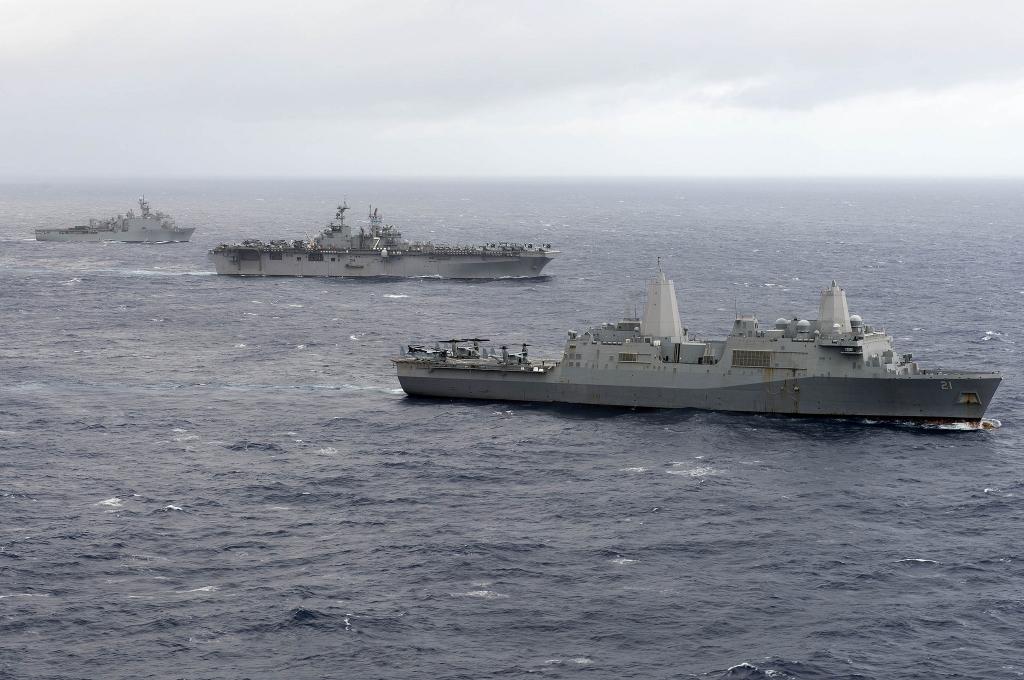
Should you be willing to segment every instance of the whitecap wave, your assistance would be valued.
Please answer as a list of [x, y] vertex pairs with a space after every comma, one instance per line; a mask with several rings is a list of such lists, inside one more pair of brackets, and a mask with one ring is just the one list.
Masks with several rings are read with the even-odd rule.
[[890, 419], [882, 420], [870, 418], [863, 418], [858, 421], [868, 425], [876, 425], [883, 424], [901, 427], [930, 430], [963, 431], [993, 430], [1001, 427], [1001, 421], [990, 418], [984, 418], [977, 422], [925, 422], [914, 420], [894, 420]]
[[449, 593], [453, 597], [464, 597], [486, 599], [505, 599], [509, 596], [490, 590], [475, 590], [461, 593]]
[[124, 502], [121, 498], [117, 497], [112, 497], [96, 503], [96, 505], [114, 508], [118, 508], [123, 507]]
[[153, 276], [205, 276], [216, 275], [216, 271], [173, 271], [151, 270], [129, 270], [117, 272], [125, 276], [134, 276], [138, 277]]
[[690, 466], [690, 463], [673, 463], [673, 468], [665, 471], [669, 474], [687, 476], [700, 479], [717, 474], [716, 470], [709, 466]]
[[970, 422], [938, 423], [936, 424], [924, 424], [922, 427], [942, 430], [959, 431], [967, 431], [992, 430], [1000, 428], [1002, 424], [998, 419], [983, 418], [978, 423]]
[[400, 294], [387, 294], [383, 295], [384, 298], [395, 299], [408, 298], [409, 296], [410, 295]]
[[40, 593], [9, 593], [11, 594], [0, 595], [0, 600], [8, 598], [23, 597], [50, 597], [50, 594]]
[[635, 564], [639, 560], [627, 558], [618, 557], [620, 558], [615, 558], [610, 560], [613, 564], [622, 565]]
[[402, 394], [405, 392], [400, 388], [387, 388], [382, 386], [368, 385], [341, 384], [341, 389], [356, 391], [377, 391], [389, 394]]

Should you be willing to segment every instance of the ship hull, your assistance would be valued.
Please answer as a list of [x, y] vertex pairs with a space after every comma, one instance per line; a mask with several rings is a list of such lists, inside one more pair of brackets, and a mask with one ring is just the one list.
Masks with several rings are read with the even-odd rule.
[[91, 231], [75, 231], [59, 229], [40, 229], [35, 231], [36, 240], [43, 241], [76, 242], [100, 242], [111, 241], [131, 243], [161, 243], [186, 242], [190, 240], [195, 228], [173, 230], [157, 229], [118, 231], [109, 231], [105, 230]]
[[423, 253], [382, 256], [376, 252], [368, 254], [324, 251], [311, 254], [322, 259], [310, 259], [311, 253], [299, 251], [274, 254], [254, 249], [239, 248], [210, 253], [210, 257], [218, 274], [242, 276], [341, 277], [429, 277], [470, 279], [528, 277], [542, 276], [541, 272], [554, 256], [554, 252], [513, 255], [434, 255]]
[[403, 390], [410, 395], [434, 397], [581, 404], [628, 407], [689, 409], [769, 414], [974, 423], [979, 423], [1001, 380], [997, 374], [977, 373], [952, 373], [883, 377], [718, 376], [713, 380], [674, 381], [666, 376], [643, 384], [620, 379], [572, 381], [558, 367], [547, 372], [429, 368], [414, 362], [398, 361], [398, 377]]

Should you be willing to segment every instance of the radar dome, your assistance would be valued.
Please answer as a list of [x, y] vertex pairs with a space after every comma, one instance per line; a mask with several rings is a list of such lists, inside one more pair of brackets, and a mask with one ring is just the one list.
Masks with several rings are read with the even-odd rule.
[[780, 317], [776, 320], [775, 325], [777, 329], [785, 329], [788, 325], [788, 320]]
[[797, 324], [797, 328], [798, 332], [808, 332], [810, 328], [810, 322], [804, 319], [800, 319]]
[[861, 317], [856, 314], [850, 315], [850, 323], [852, 327], [858, 327], [863, 325], [863, 321]]

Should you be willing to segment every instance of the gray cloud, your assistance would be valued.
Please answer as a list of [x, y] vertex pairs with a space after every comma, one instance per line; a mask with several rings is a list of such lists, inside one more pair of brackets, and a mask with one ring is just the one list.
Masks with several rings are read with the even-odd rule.
[[757, 110], [805, 111], [851, 98], [893, 91], [934, 91], [967, 83], [1024, 78], [1024, 3], [840, 2], [651, 2], [507, 3], [446, 0], [391, 3], [347, 2], [260, 3], [248, 2], [103, 3], [15, 2], [0, 7], [0, 62], [0, 120], [9, 135], [26, 135], [38, 145], [48, 136], [86, 152], [94, 141], [109, 143], [119, 130], [137, 134], [148, 129], [154, 138], [216, 138], [225, 125], [235, 124], [233, 144], [246, 137], [246, 125], [300, 126], [309, 120], [351, 125], [353, 130], [380, 130], [382, 126], [494, 112], [542, 98], [574, 97], [600, 109], [622, 94]]
[[[1019, 3], [757, 3], [486, 3], [446, 1], [401, 3], [333, 2], [288, 5], [251, 3], [173, 3], [154, 10], [148, 3], [111, 4], [83, 17], [66, 40], [34, 55], [8, 54], [0, 65], [9, 87], [44, 102], [76, 97], [105, 109], [111, 105], [151, 111], [200, 110], [236, 117], [390, 115], [400, 117], [450, 111], [563, 90], [669, 79], [692, 86], [752, 78], [765, 83], [735, 100], [740, 105], [802, 108], [848, 96], [902, 88], [941, 88], [966, 81], [1024, 74], [1023, 4]], [[54, 3], [50, 17], [64, 11]]]

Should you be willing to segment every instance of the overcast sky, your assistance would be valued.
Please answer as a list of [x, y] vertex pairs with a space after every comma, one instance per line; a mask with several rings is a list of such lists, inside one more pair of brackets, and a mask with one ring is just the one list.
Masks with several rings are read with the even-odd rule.
[[536, 2], [295, 0], [288, 2], [213, 0], [194, 2], [0, 0], [0, 175], [11, 177], [106, 176], [563, 176], [1024, 175], [1024, 1], [985, 2], [815, 1]]

